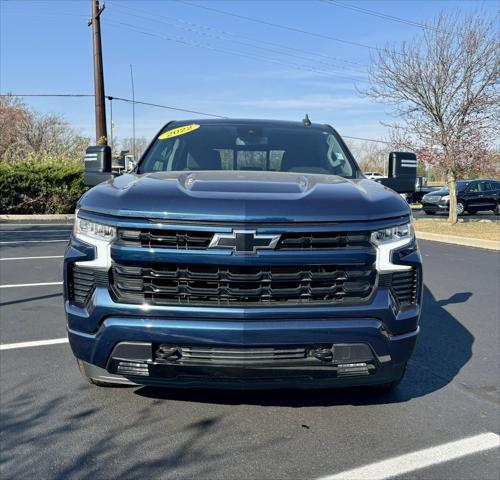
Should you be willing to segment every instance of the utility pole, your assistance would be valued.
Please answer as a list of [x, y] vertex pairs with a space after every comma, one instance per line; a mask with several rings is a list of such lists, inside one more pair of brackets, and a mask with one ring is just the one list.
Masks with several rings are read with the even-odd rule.
[[135, 158], [136, 154], [136, 136], [135, 115], [135, 93], [134, 84], [133, 71], [132, 64], [130, 64], [131, 85], [132, 91], [132, 100], [133, 132], [133, 149], [132, 153]]
[[96, 144], [101, 145], [107, 145], [106, 111], [105, 106], [104, 80], [103, 71], [102, 48], [101, 43], [100, 16], [106, 5], [99, 6], [99, 0], [91, 0], [92, 10], [92, 17], [88, 23], [89, 26], [92, 25], [93, 39], [93, 54], [94, 76], [95, 115], [96, 121]]

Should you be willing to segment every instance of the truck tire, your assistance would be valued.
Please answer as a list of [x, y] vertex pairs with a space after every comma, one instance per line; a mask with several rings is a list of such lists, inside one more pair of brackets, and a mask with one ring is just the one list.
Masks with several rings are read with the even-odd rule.
[[497, 202], [497, 204], [495, 210], [495, 215], [500, 215], [500, 202]]
[[456, 211], [457, 211], [457, 215], [459, 216], [463, 215], [465, 211], [465, 207], [463, 203], [461, 202], [457, 202]]

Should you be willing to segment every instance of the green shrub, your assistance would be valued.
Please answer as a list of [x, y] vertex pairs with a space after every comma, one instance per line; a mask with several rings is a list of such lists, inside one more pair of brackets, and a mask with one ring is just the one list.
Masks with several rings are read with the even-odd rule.
[[44, 157], [29, 157], [12, 163], [0, 163], [0, 213], [7, 214], [40, 214], [73, 213], [77, 202], [80, 197], [87, 189], [83, 183], [83, 163], [81, 159]]

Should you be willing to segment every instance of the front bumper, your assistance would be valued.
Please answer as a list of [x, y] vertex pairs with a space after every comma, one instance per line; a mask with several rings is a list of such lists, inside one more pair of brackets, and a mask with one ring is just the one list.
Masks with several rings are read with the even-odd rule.
[[[318, 387], [379, 384], [389, 382], [399, 377], [414, 348], [419, 329], [400, 335], [388, 335], [380, 321], [375, 319], [356, 319], [244, 322], [186, 320], [134, 319], [123, 317], [111, 317], [106, 319], [97, 334], [91, 335], [69, 329], [68, 334], [71, 346], [76, 357], [85, 362], [87, 374], [93, 378], [122, 383], [192, 387], [256, 388], [275, 387]], [[168, 364], [155, 357], [155, 350], [159, 344], [174, 345], [191, 345], [227, 348], [254, 348], [302, 346], [307, 350], [320, 346], [325, 347], [333, 345], [367, 345], [371, 355], [361, 358], [350, 358], [326, 361], [310, 356], [296, 360], [222, 364], [204, 360], [193, 362], [174, 361]], [[141, 346], [139, 354], [136, 349], [127, 354], [119, 348], [128, 342]], [[359, 370], [361, 364], [367, 365]]]
[[[278, 314], [277, 309], [271, 314], [262, 310], [232, 312], [233, 318], [228, 317], [228, 311], [221, 312], [199, 309], [196, 313], [187, 308], [152, 307], [147, 312], [140, 306], [114, 304], [106, 289], [97, 288], [92, 298], [90, 310], [73, 306], [67, 300], [68, 335], [71, 347], [76, 357], [91, 366], [98, 367], [99, 376], [117, 373], [113, 352], [120, 342], [137, 342], [149, 345], [149, 355], [121, 357], [125, 361], [139, 361], [147, 364], [148, 376], [130, 374], [119, 377], [135, 384], [140, 384], [200, 387], [244, 388], [369, 385], [389, 382], [399, 377], [414, 348], [418, 332], [419, 304], [396, 313], [388, 289], [379, 288], [369, 305], [353, 307], [338, 307], [334, 309], [303, 308]], [[283, 364], [275, 361], [257, 365], [224, 365], [201, 362], [197, 364], [161, 364], [155, 359], [154, 352], [159, 345], [169, 345], [226, 348], [259, 348], [302, 347], [307, 350], [319, 347], [337, 345], [365, 344], [374, 355], [367, 362], [370, 366], [369, 374], [340, 377], [337, 371], [338, 363], [326, 363], [309, 357]], [[96, 316], [100, 318], [99, 326], [95, 332], [82, 332], [81, 325], [91, 323]], [[342, 363], [353, 363], [360, 359], [349, 358]]]
[[[417, 303], [403, 308], [398, 307], [389, 288], [378, 286], [367, 304], [344, 306], [319, 305], [315, 306], [236, 308], [218, 307], [166, 306], [121, 304], [114, 301], [107, 288], [97, 286], [85, 307], [79, 307], [68, 300], [67, 281], [68, 267], [72, 262], [93, 259], [93, 247], [72, 238], [65, 257], [65, 305], [70, 345], [75, 355], [88, 375], [102, 381], [150, 385], [169, 385], [179, 387], [213, 387], [228, 388], [323, 387], [380, 384], [398, 379], [413, 351], [417, 337], [422, 295], [421, 258], [415, 244], [393, 252], [392, 262], [409, 265], [418, 271]], [[368, 370], [352, 375], [339, 375], [339, 364], [359, 363], [355, 357], [339, 362], [325, 362], [309, 356], [286, 363], [273, 361], [258, 364], [224, 365], [207, 362], [185, 364], [181, 362], [165, 365], [154, 356], [159, 345], [236, 349], [301, 347], [308, 351], [317, 348], [328, 348], [340, 345], [365, 344], [373, 356], [364, 360]], [[141, 374], [136, 374], [132, 368], [129, 373], [117, 376], [117, 363], [112, 353], [121, 342], [133, 342], [146, 345], [150, 354], [137, 359], [133, 356], [122, 358], [125, 362], [141, 364]]]
[[422, 209], [427, 212], [427, 211], [432, 212], [447, 212], [449, 208], [449, 204], [444, 202], [434, 203], [430, 203], [422, 201]]

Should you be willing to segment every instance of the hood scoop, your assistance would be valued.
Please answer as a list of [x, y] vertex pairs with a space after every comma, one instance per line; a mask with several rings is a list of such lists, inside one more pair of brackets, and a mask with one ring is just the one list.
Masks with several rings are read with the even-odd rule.
[[308, 190], [310, 183], [307, 176], [300, 174], [292, 174], [273, 172], [251, 172], [217, 171], [212, 172], [208, 171], [183, 174], [177, 179], [182, 187], [192, 193], [230, 193], [253, 194], [301, 194]]

